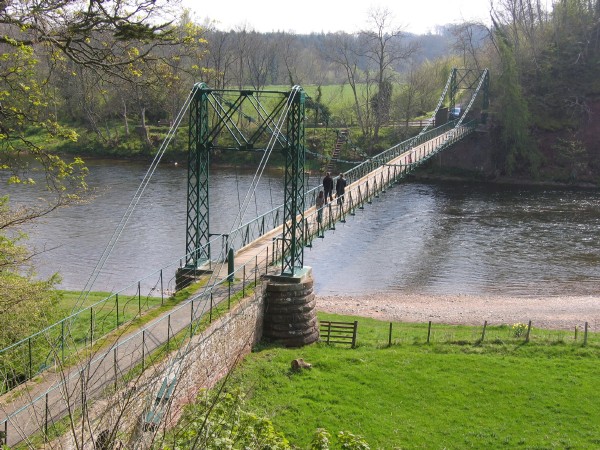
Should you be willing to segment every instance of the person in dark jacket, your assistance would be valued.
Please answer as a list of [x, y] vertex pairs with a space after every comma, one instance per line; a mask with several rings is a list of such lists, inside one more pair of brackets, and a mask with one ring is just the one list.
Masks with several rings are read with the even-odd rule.
[[333, 180], [330, 173], [328, 172], [327, 171], [326, 175], [323, 180], [323, 188], [324, 192], [325, 202], [327, 202], [329, 197], [329, 201], [333, 201], [333, 193], [332, 195], [334, 185]]
[[340, 205], [343, 203], [343, 197], [345, 192], [345, 188], [347, 184], [347, 182], [345, 178], [343, 173], [340, 173], [339, 177], [336, 183], [336, 190], [337, 204]]

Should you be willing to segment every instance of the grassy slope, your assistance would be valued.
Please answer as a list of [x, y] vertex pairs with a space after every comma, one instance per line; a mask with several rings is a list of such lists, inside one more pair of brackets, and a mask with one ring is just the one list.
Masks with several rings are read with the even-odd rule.
[[[253, 393], [249, 407], [272, 418], [275, 426], [295, 444], [306, 449], [316, 428], [323, 427], [334, 433], [344, 430], [363, 435], [374, 448], [599, 448], [600, 432], [597, 427], [600, 416], [600, 394], [596, 388], [599, 348], [596, 342], [586, 347], [565, 338], [564, 333], [546, 333], [543, 340], [523, 345], [523, 339], [510, 338], [510, 329], [489, 329], [489, 340], [478, 346], [481, 329], [443, 327], [433, 344], [426, 344], [426, 325], [404, 327], [400, 341], [394, 336], [395, 345], [387, 347], [387, 324], [359, 317], [360, 345], [355, 350], [315, 345], [300, 349], [266, 348], [252, 353], [236, 373], [236, 379]], [[290, 372], [290, 361], [300, 357], [313, 364], [312, 370], [296, 373]]]

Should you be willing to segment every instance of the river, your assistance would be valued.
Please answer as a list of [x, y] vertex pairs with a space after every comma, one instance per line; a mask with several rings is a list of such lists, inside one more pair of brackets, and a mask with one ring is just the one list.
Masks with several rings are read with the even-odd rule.
[[[596, 190], [506, 186], [456, 182], [431, 183], [407, 182], [395, 186], [321, 239], [316, 239], [313, 247], [305, 250], [305, 264], [313, 268], [317, 295], [328, 295], [400, 291], [408, 293], [532, 296], [597, 294], [600, 275], [600, 192]], [[97, 160], [88, 162], [90, 173], [88, 181], [94, 194], [87, 203], [56, 211], [26, 229], [30, 243], [39, 252], [34, 261], [40, 277], [59, 272], [62, 277], [60, 288], [78, 290], [84, 287], [146, 172], [147, 164]], [[159, 166], [103, 269], [93, 285], [94, 290], [116, 291], [181, 258], [185, 251], [187, 170], [184, 166], [166, 165]], [[210, 198], [211, 232], [228, 232], [254, 176], [253, 172], [231, 169], [211, 170]], [[250, 201], [246, 219], [280, 204], [283, 198], [283, 182], [281, 173], [270, 172], [263, 175], [255, 200]], [[34, 190], [8, 186], [7, 190], [12, 200], [31, 204], [39, 193]], [[312, 176], [306, 182], [311, 187], [320, 183], [320, 176]]]

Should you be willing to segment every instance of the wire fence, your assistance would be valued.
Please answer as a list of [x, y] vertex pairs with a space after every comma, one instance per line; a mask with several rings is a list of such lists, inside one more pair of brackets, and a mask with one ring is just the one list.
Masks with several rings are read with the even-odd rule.
[[[141, 375], [155, 363], [169, 357], [174, 350], [183, 350], [175, 360], [182, 360], [185, 356], [187, 342], [219, 316], [230, 309], [237, 301], [253, 293], [262, 275], [275, 272], [278, 261], [268, 247], [251, 261], [236, 268], [234, 272], [221, 277], [211, 286], [207, 287], [163, 316], [127, 335], [123, 334], [113, 343], [90, 353], [79, 362], [80, 366], [71, 368], [61, 365], [59, 355], [53, 355], [59, 362], [55, 368], [61, 379], [47, 388], [41, 386], [36, 394], [26, 395], [20, 400], [6, 418], [0, 421], [0, 444], [15, 445], [20, 442], [29, 440], [29, 436], [41, 429], [43, 440], [49, 440], [55, 425], [65, 416], [75, 417], [85, 413], [86, 403], [107, 388], [118, 389], [131, 380]], [[153, 378], [160, 378], [161, 374], [157, 373]]]
[[429, 321], [424, 323], [394, 322], [357, 321], [356, 346], [368, 344], [380, 347], [399, 345], [432, 344], [450, 344], [462, 346], [477, 345], [519, 346], [524, 344], [561, 345], [574, 347], [587, 347], [595, 349], [600, 349], [600, 333], [592, 331], [590, 323], [586, 321], [574, 322], [571, 329], [552, 329], [535, 327], [535, 321], [529, 320], [511, 324], [482, 321], [481, 326], [465, 325], [449, 325], [440, 318], [440, 322]]

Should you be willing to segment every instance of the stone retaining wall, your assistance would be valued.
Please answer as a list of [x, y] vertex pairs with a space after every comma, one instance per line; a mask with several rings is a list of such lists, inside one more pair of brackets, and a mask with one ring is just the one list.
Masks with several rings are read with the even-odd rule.
[[[215, 321], [202, 333], [193, 337], [188, 347], [180, 367], [172, 362], [177, 355], [175, 351], [164, 362], [149, 368], [138, 378], [121, 386], [115, 391], [111, 389], [88, 407], [86, 415], [86, 425], [82, 427], [81, 418], [73, 428], [74, 432], [68, 433], [57, 441], [50, 444], [49, 448], [74, 449], [96, 449], [98, 437], [105, 433], [112, 440], [120, 441], [126, 448], [149, 448], [156, 437], [161, 435], [165, 426], [169, 428], [176, 424], [180, 417], [186, 404], [193, 402], [201, 389], [212, 387], [230, 371], [260, 341], [262, 334], [264, 307], [264, 295], [262, 286], [257, 286], [254, 296], [244, 299], [233, 307], [231, 311]], [[148, 431], [144, 424], [144, 417], [156, 400], [156, 396], [164, 380], [172, 378], [176, 374], [176, 384], [169, 407], [165, 409], [163, 419], [158, 429]]]

